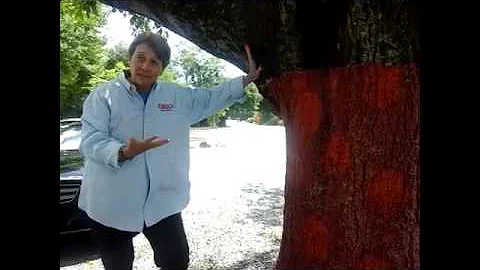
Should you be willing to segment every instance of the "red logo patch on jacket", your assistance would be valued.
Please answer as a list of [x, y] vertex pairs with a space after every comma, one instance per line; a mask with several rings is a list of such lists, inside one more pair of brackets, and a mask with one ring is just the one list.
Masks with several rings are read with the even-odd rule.
[[173, 108], [174, 107], [172, 103], [158, 103], [158, 105], [157, 105], [161, 112], [162, 111], [171, 111]]

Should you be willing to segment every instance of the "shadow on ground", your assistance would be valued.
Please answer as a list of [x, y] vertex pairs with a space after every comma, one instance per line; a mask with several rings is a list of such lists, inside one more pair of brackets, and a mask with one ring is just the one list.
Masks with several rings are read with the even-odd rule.
[[250, 256], [227, 267], [226, 269], [238, 270], [242, 269], [242, 270], [246, 269], [265, 270], [270, 269], [268, 270], [274, 269], [274, 263], [277, 256], [278, 250], [275, 249], [273, 250], [257, 253], [255, 253]]
[[100, 258], [97, 252], [92, 238], [90, 233], [86, 232], [81, 233], [68, 235], [60, 235], [60, 267], [70, 266], [75, 264], [84, 263], [91, 260], [95, 260]]
[[243, 188], [242, 189], [243, 192], [252, 194], [257, 194], [257, 196], [260, 196], [256, 201], [252, 200], [248, 201], [249, 211], [245, 217], [254, 221], [262, 224], [266, 226], [282, 226], [283, 212], [284, 201], [283, 199], [284, 193], [282, 189], [278, 188], [266, 188], [260, 184], [250, 184]]
[[190, 265], [190, 269], [195, 270], [199, 269], [206, 270], [261, 270], [270, 270], [274, 269], [274, 265], [278, 254], [278, 249], [273, 249], [268, 251], [247, 254], [244, 259], [238, 261], [228, 266], [222, 265], [218, 262], [212, 257], [200, 262], [195, 265]]

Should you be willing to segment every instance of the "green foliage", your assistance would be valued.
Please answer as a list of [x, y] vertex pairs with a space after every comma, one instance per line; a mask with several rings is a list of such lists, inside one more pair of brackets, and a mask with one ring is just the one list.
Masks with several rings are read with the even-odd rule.
[[131, 32], [133, 36], [135, 36], [140, 33], [147, 32], [156, 32], [168, 39], [168, 33], [163, 33], [161, 25], [155, 21], [152, 20], [148, 18], [135, 13], [132, 13], [128, 11], [120, 10], [115, 8], [111, 8], [112, 12], [120, 12], [124, 17], [129, 16], [130, 16], [130, 20]]
[[[208, 55], [195, 48], [196, 49], [182, 50], [180, 54], [172, 64], [180, 71], [180, 79], [186, 85], [194, 87], [208, 88], [223, 82], [227, 79], [221, 75], [223, 67], [219, 59]], [[257, 123], [257, 119], [263, 119], [258, 117], [261, 107], [263, 98], [254, 84], [249, 84], [246, 88], [245, 100], [241, 103], [237, 103], [216, 113], [213, 115], [193, 125], [194, 127], [201, 126], [224, 126], [227, 118], [253, 122]], [[262, 115], [266, 121], [270, 124], [278, 123], [278, 118], [269, 111], [265, 111]]]
[[156, 80], [159, 82], [166, 82], [177, 83], [177, 77], [178, 77], [175, 71], [174, 70], [167, 67], [163, 72], [161, 76]]
[[[225, 79], [222, 75], [223, 66], [221, 65], [220, 60], [214, 57], [208, 56], [197, 48], [191, 48], [182, 50], [176, 60], [172, 61], [172, 65], [176, 67], [180, 72], [180, 79], [184, 85], [201, 88], [207, 88], [212, 87], [220, 83], [225, 81]], [[209, 116], [207, 121], [203, 120], [191, 126], [203, 126], [207, 125], [212, 126], [216, 126], [223, 122], [224, 122], [228, 108], [222, 110], [211, 116]]]
[[83, 98], [87, 95], [92, 86], [93, 81], [91, 79], [93, 74], [100, 74], [103, 68], [102, 61], [106, 57], [103, 48], [104, 42], [97, 34], [97, 29], [105, 24], [105, 15], [98, 6], [98, 3], [93, 1], [60, 1], [60, 106], [62, 117], [71, 116], [78, 116], [81, 111], [81, 106]]
[[259, 112], [255, 115], [255, 121], [257, 124], [268, 125], [283, 125], [283, 121], [277, 116], [273, 113], [272, 104], [265, 99], [264, 98], [260, 104]]
[[90, 85], [95, 86], [101, 83], [107, 82], [115, 77], [121, 72], [127, 69], [127, 66], [121, 61], [120, 61], [115, 64], [115, 66], [110, 69], [102, 69], [96, 74], [92, 74], [92, 75], [89, 82]]
[[230, 117], [231, 119], [247, 121], [251, 122], [255, 122], [255, 118], [260, 108], [261, 103], [263, 99], [258, 90], [255, 84], [249, 84], [245, 90], [245, 98], [244, 102], [235, 104], [230, 107], [227, 113], [227, 117]]
[[[132, 27], [132, 32], [133, 36], [143, 32], [151, 32], [153, 33], [155, 28], [159, 29], [159, 33], [162, 33], [161, 29], [161, 25], [154, 21], [149, 19], [149, 18], [135, 14], [131, 14], [132, 16], [130, 20], [130, 23]], [[163, 36], [167, 38], [168, 38], [168, 34], [167, 36]]]
[[128, 65], [129, 58], [128, 51], [128, 45], [123, 43], [119, 43], [121, 44], [117, 44], [112, 48], [108, 49], [107, 54], [108, 52], [108, 58], [105, 64], [105, 68], [110, 69], [115, 68], [115, 67], [120, 61], [126, 68]]
[[195, 49], [183, 49], [174, 64], [180, 67], [182, 76], [185, 84], [194, 87], [204, 87], [206, 88], [214, 86], [226, 79], [221, 74], [222, 66], [219, 59], [213, 57], [209, 57], [202, 53], [199, 49]]

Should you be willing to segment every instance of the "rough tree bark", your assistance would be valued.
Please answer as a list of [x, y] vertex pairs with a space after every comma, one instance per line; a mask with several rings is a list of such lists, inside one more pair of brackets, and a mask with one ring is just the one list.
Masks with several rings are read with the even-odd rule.
[[419, 267], [419, 159], [418, 77], [415, 65], [386, 66], [381, 63], [348, 67], [327, 68], [322, 70], [287, 73], [270, 83], [271, 98], [279, 107], [280, 115], [285, 122], [288, 154], [286, 175], [284, 225], [283, 235], [277, 267], [281, 269], [361, 269], [392, 268], [413, 269]]
[[108, 4], [140, 13], [189, 38], [202, 48], [235, 64], [245, 71], [241, 45], [246, 42], [250, 44], [253, 56], [265, 69], [258, 85], [266, 99], [272, 103], [285, 123], [287, 139], [287, 160], [283, 238], [276, 267], [280, 269], [377, 269], [381, 268], [418, 269], [420, 265], [419, 252], [419, 231], [420, 227], [419, 162], [419, 81], [416, 3], [412, 1], [334, 0], [326, 1], [217, 1], [202, 3], [167, 1], [152, 2], [148, 1], [102, 1]]
[[305, 71], [286, 72], [269, 83], [266, 92], [284, 121], [287, 133], [287, 170], [285, 195], [284, 227], [277, 269], [418, 269], [420, 265], [419, 250], [420, 212], [419, 175], [419, 71], [415, 61], [416, 44], [414, 22], [415, 15], [412, 6], [401, 2], [381, 5], [375, 1], [354, 1], [345, 6], [337, 6], [338, 10], [346, 11], [346, 21], [336, 26], [341, 30], [337, 40], [337, 50], [328, 49], [327, 61], [331, 67]]

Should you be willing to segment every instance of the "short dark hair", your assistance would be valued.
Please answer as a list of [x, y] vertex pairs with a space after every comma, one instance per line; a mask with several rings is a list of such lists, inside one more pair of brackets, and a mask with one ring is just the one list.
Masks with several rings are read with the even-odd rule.
[[170, 61], [171, 51], [170, 53], [170, 48], [165, 38], [159, 34], [155, 34], [147, 32], [148, 33], [142, 33], [136, 36], [134, 40], [130, 45], [128, 51], [130, 60], [134, 53], [137, 46], [143, 43], [147, 44], [147, 45], [153, 49], [157, 57], [161, 60], [163, 64], [163, 68], [167, 67]]

